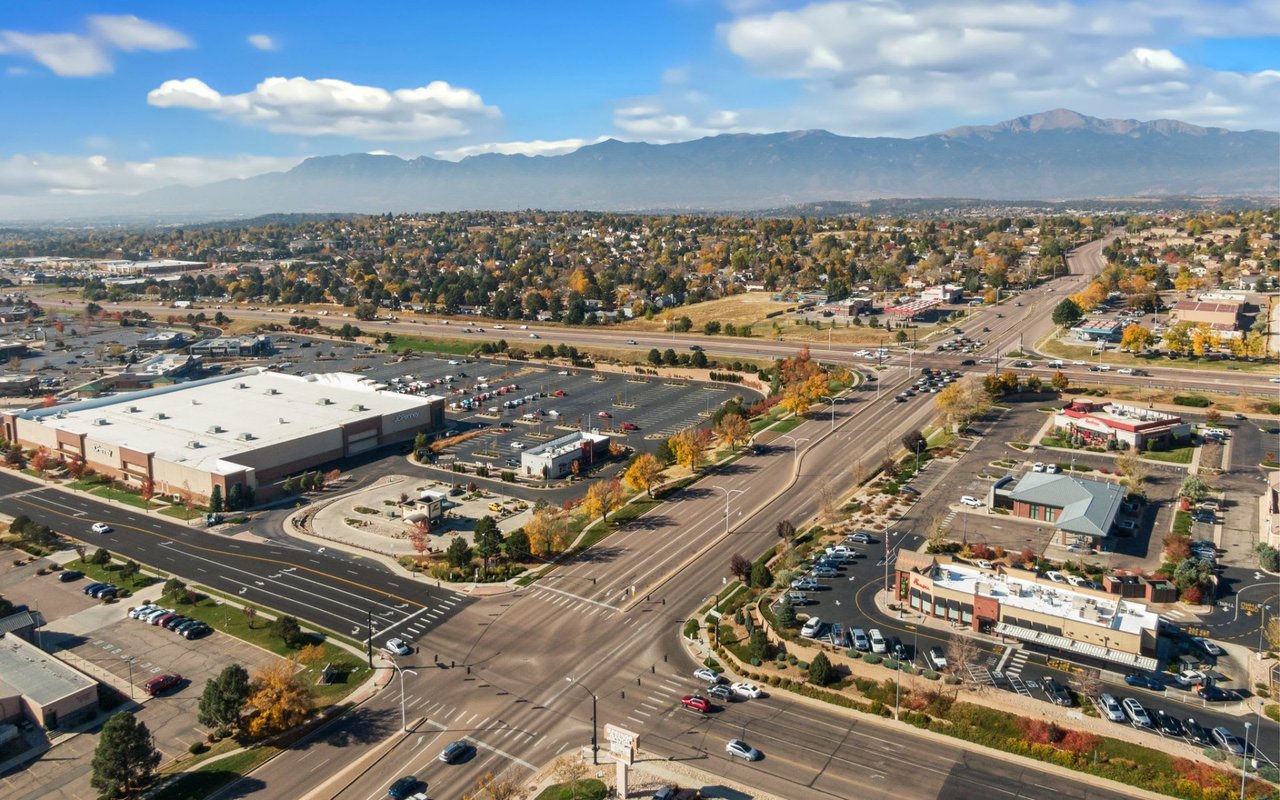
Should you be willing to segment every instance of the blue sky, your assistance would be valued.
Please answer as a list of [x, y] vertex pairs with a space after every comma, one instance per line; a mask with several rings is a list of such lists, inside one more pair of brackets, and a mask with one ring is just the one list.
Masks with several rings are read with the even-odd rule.
[[663, 142], [723, 133], [825, 128], [842, 134], [912, 136], [1062, 107], [1101, 117], [1169, 118], [1233, 128], [1280, 127], [1280, 2], [1130, 0], [836, 0], [820, 3], [755, 0], [653, 0], [649, 2], [364, 3], [278, 0], [262, 3], [63, 2], [8, 4], [0, 22], [0, 100], [9, 122], [0, 141], [0, 196], [139, 191], [174, 182], [195, 183], [289, 167], [308, 155], [364, 151], [455, 158], [478, 152], [561, 153], [606, 137]]

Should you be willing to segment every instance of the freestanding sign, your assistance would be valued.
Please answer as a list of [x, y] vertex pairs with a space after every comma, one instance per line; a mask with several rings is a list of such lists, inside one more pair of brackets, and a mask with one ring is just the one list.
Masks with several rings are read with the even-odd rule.
[[635, 753], [639, 735], [610, 724], [605, 724], [605, 735], [609, 743], [609, 753], [616, 763], [616, 782], [617, 796], [626, 798], [628, 790], [628, 766], [634, 762]]

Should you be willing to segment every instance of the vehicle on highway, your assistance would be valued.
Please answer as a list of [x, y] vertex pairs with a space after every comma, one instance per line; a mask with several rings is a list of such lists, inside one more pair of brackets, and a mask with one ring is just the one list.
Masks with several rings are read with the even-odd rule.
[[696, 670], [692, 675], [696, 678], [704, 681], [711, 685], [719, 684], [723, 679], [719, 673], [707, 667], [703, 667]]
[[394, 655], [402, 656], [410, 654], [412, 651], [406, 642], [399, 638], [391, 638], [384, 644], [383, 649], [387, 652]]
[[961, 504], [971, 507], [981, 507], [984, 503], [974, 496], [965, 495], [960, 498]]
[[1181, 738], [1184, 736], [1184, 728], [1180, 720], [1161, 709], [1157, 709], [1152, 713], [1155, 723], [1155, 727], [1161, 734]]
[[1223, 654], [1222, 649], [1217, 645], [1211, 641], [1203, 637], [1193, 637], [1192, 641], [1202, 649], [1209, 655], [1214, 656], [1219, 656]]
[[1153, 724], [1150, 717], [1139, 701], [1134, 698], [1125, 698], [1122, 702], [1122, 706], [1131, 724], [1138, 727], [1152, 728]]
[[1163, 691], [1165, 687], [1161, 679], [1157, 676], [1147, 673], [1132, 673], [1125, 676], [1125, 681], [1129, 686], [1148, 689], [1154, 691]]
[[605, 419], [611, 419], [612, 417], [611, 413], [607, 411], [601, 411], [597, 413], [597, 417]]
[[1127, 719], [1119, 702], [1111, 695], [1103, 692], [1096, 700], [1096, 704], [1100, 712], [1104, 717], [1113, 722], [1123, 722]]
[[471, 745], [464, 740], [455, 740], [447, 745], [438, 756], [438, 760], [447, 764], [453, 764], [463, 759], [471, 750]]
[[1183, 724], [1185, 738], [1195, 744], [1203, 746], [1211, 746], [1212, 740], [1207, 730], [1196, 722], [1193, 718], [1188, 718]]
[[1042, 689], [1050, 701], [1056, 705], [1065, 706], [1071, 706], [1073, 703], [1070, 693], [1064, 686], [1055, 679], [1051, 677], [1045, 677], [1041, 682]]
[[110, 532], [113, 530], [111, 526], [101, 522], [96, 522], [91, 527], [92, 532], [98, 534], [105, 534]]
[[822, 621], [816, 615], [805, 621], [800, 633], [803, 638], [815, 638], [818, 634], [822, 627]]
[[1220, 726], [1212, 729], [1211, 736], [1214, 742], [1221, 748], [1234, 755], [1243, 755], [1245, 752], [1245, 745], [1225, 727]]
[[144, 685], [144, 691], [151, 696], [156, 696], [178, 685], [182, 679], [181, 675], [175, 673], [161, 675], [147, 681]]
[[682, 697], [681, 701], [682, 707], [701, 713], [705, 713], [711, 710], [711, 705], [708, 699], [698, 695], [687, 695]]
[[874, 628], [870, 630], [868, 635], [870, 640], [872, 653], [881, 654], [887, 653], [888, 647], [885, 639], [879, 629]]
[[752, 747], [744, 741], [739, 739], [730, 739], [726, 745], [726, 751], [729, 756], [741, 758], [751, 761], [759, 760], [762, 757], [760, 751]]
[[540, 337], [538, 334], [534, 333], [529, 333], [528, 336], [529, 339], [539, 339]]
[[639, 426], [633, 423], [629, 422], [623, 422], [618, 425], [621, 430], [631, 432], [639, 430]]
[[71, 582], [79, 579], [83, 577], [83, 572], [75, 570], [65, 570], [59, 573], [58, 578], [59, 582]]
[[936, 646], [927, 651], [927, 658], [931, 667], [936, 671], [940, 672], [946, 669], [947, 665], [947, 661], [943, 649]]
[[972, 366], [976, 364], [976, 360], [969, 358], [960, 361], [960, 366]]
[[398, 779], [389, 786], [387, 790], [387, 797], [391, 800], [409, 800], [415, 792], [421, 782], [414, 776], [406, 776]]

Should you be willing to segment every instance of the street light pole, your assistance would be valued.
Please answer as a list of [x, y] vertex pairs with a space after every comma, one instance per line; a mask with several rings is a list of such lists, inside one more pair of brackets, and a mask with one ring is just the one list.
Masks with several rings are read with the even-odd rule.
[[404, 681], [404, 674], [407, 672], [412, 675], [417, 676], [418, 673], [414, 670], [401, 668], [392, 661], [392, 665], [396, 670], [399, 675], [401, 692], [401, 699], [402, 731], [408, 733], [405, 701], [406, 699]]
[[796, 438], [786, 434], [780, 434], [779, 438], [789, 439], [793, 444], [793, 466], [798, 467], [798, 457], [800, 450], [799, 444], [802, 442], [806, 442], [810, 441], [809, 438], [804, 437]]
[[566, 678], [566, 681], [582, 688], [592, 697], [592, 747], [593, 765], [598, 765], [597, 710], [598, 697], [588, 688], [571, 676]]
[[1248, 763], [1249, 732], [1252, 725], [1250, 722], [1244, 722], [1245, 732], [1244, 751], [1242, 755], [1242, 764], [1241, 762], [1242, 774], [1240, 796], [1241, 800], [1245, 798]]
[[735, 494], [744, 494], [746, 490], [730, 489], [722, 486], [712, 485], [709, 487], [715, 489], [725, 492], [725, 534], [729, 534], [730, 504], [730, 499]]
[[830, 401], [831, 407], [830, 419], [831, 427], [831, 431], [834, 431], [834, 418], [836, 398], [834, 396], [825, 394], [820, 396]]

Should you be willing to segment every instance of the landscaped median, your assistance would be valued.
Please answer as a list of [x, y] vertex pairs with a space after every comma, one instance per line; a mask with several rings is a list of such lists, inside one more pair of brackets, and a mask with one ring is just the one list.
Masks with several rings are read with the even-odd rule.
[[[1089, 730], [1108, 730], [1100, 720], [1076, 726], [997, 707], [1033, 703], [1018, 697], [1005, 698], [978, 684], [927, 672], [917, 674], [911, 666], [877, 655], [843, 650], [811, 640], [802, 640], [787, 628], [779, 635], [776, 618], [769, 608], [771, 596], [758, 589], [739, 588], [722, 599], [720, 620], [704, 617], [706, 634], [718, 627], [720, 647], [713, 652], [736, 673], [756, 683], [859, 712], [889, 719], [898, 711], [898, 720], [916, 727], [1011, 754], [1053, 764], [1145, 790], [1192, 800], [1224, 800], [1240, 790], [1240, 774], [1194, 757], [1195, 751], [1185, 745], [1167, 745], [1167, 752]], [[1250, 777], [1245, 796], [1252, 798], [1274, 797], [1274, 785]], [[701, 628], [696, 617], [686, 625], [685, 634], [696, 638]], [[1204, 758], [1220, 761], [1221, 755], [1209, 749]], [[974, 701], [961, 700], [962, 693], [974, 696]]]

